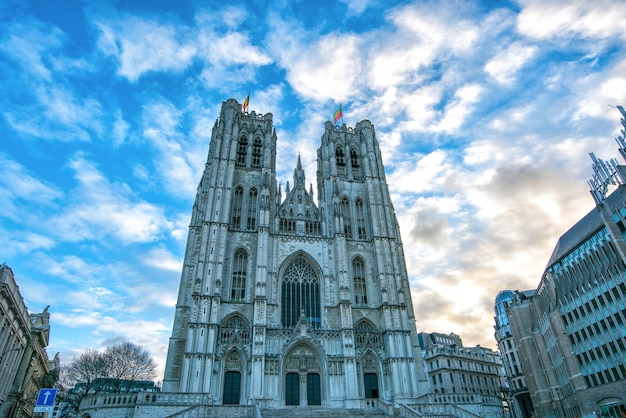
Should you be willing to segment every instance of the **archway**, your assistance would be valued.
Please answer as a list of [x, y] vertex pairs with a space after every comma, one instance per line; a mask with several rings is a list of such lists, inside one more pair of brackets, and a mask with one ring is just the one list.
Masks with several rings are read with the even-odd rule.
[[315, 349], [307, 344], [300, 344], [290, 350], [286, 356], [283, 364], [284, 382], [284, 393], [285, 405], [292, 406], [321, 405], [323, 398], [323, 368], [319, 357]]
[[225, 369], [223, 385], [222, 400], [223, 404], [241, 404], [241, 370], [242, 368], [241, 359], [238, 351], [234, 350], [228, 354], [225, 363]]

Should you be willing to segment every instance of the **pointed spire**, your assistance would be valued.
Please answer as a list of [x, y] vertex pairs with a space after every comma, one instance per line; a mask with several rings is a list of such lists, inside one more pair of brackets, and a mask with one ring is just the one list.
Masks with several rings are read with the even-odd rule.
[[294, 171], [294, 188], [300, 188], [305, 189], [305, 175], [303, 170], [302, 167], [300, 154], [298, 154], [297, 165], [296, 169]]

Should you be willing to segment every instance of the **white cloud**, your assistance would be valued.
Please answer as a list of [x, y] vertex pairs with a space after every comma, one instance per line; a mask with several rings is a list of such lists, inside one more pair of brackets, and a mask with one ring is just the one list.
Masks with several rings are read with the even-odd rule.
[[185, 112], [177, 108], [172, 104], [156, 97], [154, 100], [144, 106], [142, 115], [143, 123], [143, 138], [148, 140], [158, 153], [154, 161], [155, 167], [159, 174], [163, 186], [174, 195], [183, 192], [188, 196], [194, 196], [197, 185], [197, 181], [194, 170], [190, 163], [192, 157], [205, 147], [195, 148], [199, 145], [190, 143], [182, 129], [181, 120]]
[[[28, 18], [7, 25], [5, 35], [0, 40], [0, 51], [5, 53], [9, 63], [1, 72], [6, 86], [11, 86], [0, 98], [3, 109], [2, 113], [12, 129], [26, 136], [62, 141], [89, 140], [92, 134], [100, 134], [102, 130], [101, 120], [102, 116], [101, 107], [98, 101], [88, 96], [79, 97], [73, 85], [66, 78], [78, 67], [84, 71], [88, 67], [82, 58], [65, 57], [66, 37], [62, 31], [55, 27]], [[14, 64], [18, 67], [19, 71], [12, 71]]]
[[369, 6], [373, 4], [377, 0], [339, 0], [347, 6], [349, 15], [361, 15]]
[[52, 73], [49, 67], [48, 54], [59, 49], [63, 42], [63, 34], [58, 28], [47, 26], [38, 21], [31, 19], [21, 20], [5, 26], [4, 36], [0, 39], [0, 49], [14, 60], [19, 63], [21, 70], [37, 79], [51, 81], [52, 77]]
[[187, 41], [188, 30], [180, 25], [176, 26], [167, 23], [150, 20], [131, 15], [127, 15], [108, 20], [102, 20], [94, 22], [100, 31], [98, 46], [103, 53], [114, 56], [120, 64], [118, 71], [119, 75], [126, 77], [130, 82], [135, 82], [145, 73], [155, 71], [169, 71], [180, 72], [188, 66], [196, 53], [196, 47], [191, 43]]
[[461, 87], [456, 91], [452, 101], [446, 105], [442, 119], [435, 125], [431, 128], [436, 132], [440, 132], [453, 133], [460, 129], [464, 124], [471, 114], [480, 98], [482, 87], [476, 84], [470, 84]]
[[[37, 176], [33, 174], [25, 167], [13, 160], [3, 153], [0, 153], [0, 192], [3, 196], [3, 207], [6, 207], [7, 200], [14, 201], [18, 199], [25, 200], [39, 204], [49, 204], [63, 196], [62, 193], [51, 185], [44, 184]], [[12, 217], [17, 216], [22, 216], [24, 214], [3, 212], [3, 215]]]
[[520, 70], [535, 56], [538, 51], [537, 46], [530, 46], [515, 42], [506, 49], [496, 54], [485, 66], [485, 71], [499, 83], [504, 84], [510, 84], [514, 82], [516, 74]]
[[[424, 156], [415, 162], [411, 161], [401, 162], [395, 165], [395, 169], [388, 179], [390, 183], [394, 184], [394, 190], [403, 193], [426, 193], [441, 188], [445, 180], [443, 176], [447, 170], [451, 170], [449, 164], [446, 160], [447, 156], [445, 151], [437, 150]], [[398, 200], [404, 201], [403, 198]]]
[[623, 23], [626, 19], [626, 10], [619, 1], [605, 0], [597, 0], [592, 2], [584, 0], [574, 0], [565, 2], [558, 0], [522, 0], [521, 2], [522, 9], [518, 19], [518, 31], [528, 37], [541, 39], [554, 38], [568, 38], [572, 36], [579, 36], [591, 38], [606, 38], [610, 36], [618, 36], [624, 39], [626, 34]]
[[115, 114], [115, 118], [113, 122], [112, 130], [112, 134], [114, 146], [118, 147], [125, 142], [130, 126], [124, 119], [121, 111], [119, 109]]
[[112, 236], [124, 242], [143, 242], [156, 240], [164, 228], [168, 228], [168, 222], [164, 217], [162, 209], [152, 204], [133, 198], [127, 184], [120, 184], [110, 183], [96, 167], [79, 153], [70, 161], [69, 165], [75, 172], [75, 176], [79, 183], [77, 189], [73, 191], [72, 201], [63, 213], [58, 214], [50, 221], [54, 228], [53, 232], [62, 240], [72, 242], [86, 240], [95, 240], [107, 236]]
[[274, 18], [271, 24], [273, 29], [269, 35], [269, 41], [270, 47], [278, 62], [287, 71], [287, 80], [296, 93], [308, 99], [319, 101], [333, 100], [339, 102], [349, 97], [354, 90], [354, 86], [361, 72], [361, 56], [359, 38], [350, 34], [341, 34], [333, 33], [317, 37], [311, 37], [292, 22], [285, 21]]
[[143, 263], [149, 266], [169, 271], [180, 272], [182, 265], [182, 260], [164, 248], [160, 247], [151, 249], [142, 260]]

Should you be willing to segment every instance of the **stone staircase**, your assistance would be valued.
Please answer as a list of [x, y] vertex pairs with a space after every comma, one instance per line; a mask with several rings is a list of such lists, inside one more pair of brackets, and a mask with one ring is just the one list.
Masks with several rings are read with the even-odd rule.
[[293, 407], [268, 410], [261, 410], [261, 418], [347, 418], [390, 418], [382, 410], [376, 409], [358, 409], [336, 408], [332, 408], [316, 406], [307, 406], [305, 407]]

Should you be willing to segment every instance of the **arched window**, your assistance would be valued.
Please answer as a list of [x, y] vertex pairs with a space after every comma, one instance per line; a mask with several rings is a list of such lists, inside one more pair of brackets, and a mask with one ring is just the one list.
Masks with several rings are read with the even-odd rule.
[[352, 266], [353, 280], [354, 288], [355, 304], [360, 305], [367, 305], [367, 294], [365, 274], [364, 261], [361, 257], [356, 257], [353, 259]]
[[247, 230], [252, 231], [256, 229], [256, 221], [257, 207], [258, 193], [256, 189], [252, 188], [249, 193], [248, 206], [247, 226]]
[[344, 158], [345, 156], [343, 150], [341, 146], [337, 146], [336, 149], [336, 162], [338, 166], [342, 166], [345, 165], [345, 161]]
[[362, 353], [368, 348], [374, 349], [376, 351], [380, 350], [384, 348], [383, 340], [380, 333], [366, 321], [363, 320], [356, 324], [355, 329], [355, 344], [357, 351]]
[[364, 204], [362, 199], [359, 198], [355, 200], [356, 218], [357, 235], [359, 240], [368, 240], [364, 206]]
[[359, 165], [359, 161], [358, 154], [356, 148], [352, 147], [350, 147], [350, 157], [351, 163], [352, 177], [355, 179], [360, 180], [361, 176]]
[[320, 302], [320, 285], [318, 277], [313, 268], [304, 257], [299, 256], [290, 263], [285, 270], [282, 279], [281, 318], [283, 326], [287, 328], [294, 327], [300, 318], [302, 312], [305, 316], [310, 326], [318, 329], [321, 325]]
[[347, 239], [352, 239], [352, 222], [351, 215], [350, 202], [347, 197], [343, 197], [341, 204], [342, 213], [343, 217], [344, 225], [344, 233]]
[[240, 301], [245, 299], [246, 283], [246, 279], [248, 267], [248, 255], [246, 250], [242, 248], [238, 248], [234, 254], [232, 275], [231, 300]]
[[262, 142], [260, 137], [255, 137], [254, 142], [253, 140], [252, 155], [252, 168], [259, 168], [261, 167], [262, 155]]
[[233, 194], [233, 199], [231, 213], [231, 228], [237, 230], [241, 228], [241, 220], [243, 201], [243, 189], [241, 186], [237, 186]]
[[246, 136], [242, 135], [239, 140], [238, 142], [237, 157], [236, 166], [239, 167], [246, 167], [246, 163], [248, 147], [248, 140]]
[[358, 156], [356, 149], [352, 147], [350, 147], [350, 151], [351, 165], [353, 168], [357, 168], [359, 167]]
[[240, 344], [246, 346], [250, 341], [250, 329], [247, 323], [238, 315], [234, 315], [221, 325], [220, 344], [225, 347], [231, 346], [235, 340]]

